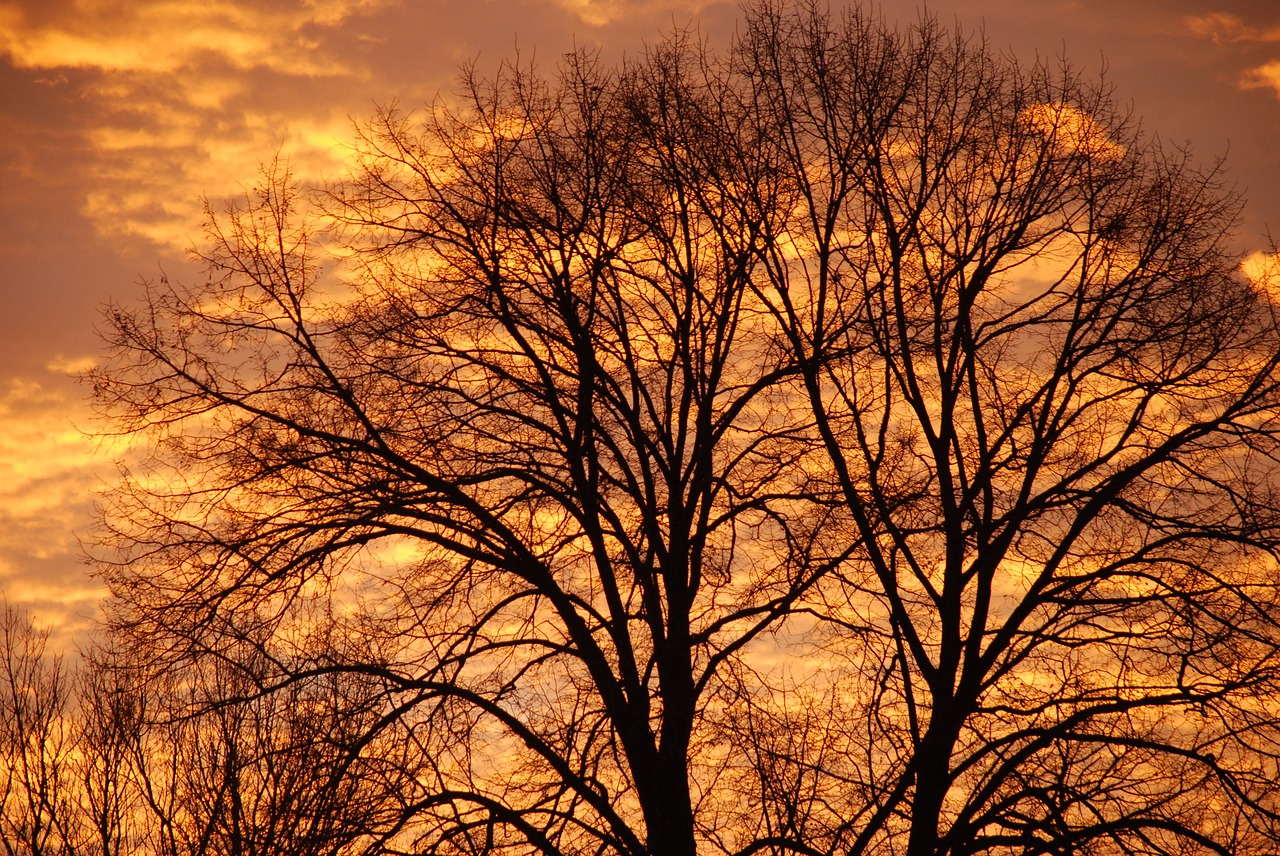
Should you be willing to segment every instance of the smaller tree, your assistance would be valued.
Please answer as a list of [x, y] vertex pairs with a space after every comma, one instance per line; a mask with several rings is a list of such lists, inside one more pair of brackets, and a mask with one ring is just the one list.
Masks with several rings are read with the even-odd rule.
[[139, 694], [122, 672], [109, 666], [99, 649], [84, 658], [76, 684], [76, 706], [74, 720], [76, 751], [74, 803], [79, 852], [87, 856], [117, 856], [139, 852], [145, 838], [145, 818], [137, 774], [138, 748], [144, 735], [143, 706]]
[[127, 747], [127, 767], [118, 784], [100, 772], [89, 782], [86, 805], [95, 820], [128, 804], [130, 841], [155, 856], [208, 856], [212, 854], [326, 856], [353, 851], [355, 841], [367, 843], [396, 816], [405, 797], [413, 791], [415, 757], [381, 751], [388, 741], [377, 732], [382, 705], [376, 686], [343, 672], [288, 682], [285, 688], [265, 692], [282, 677], [252, 651], [235, 661], [213, 658], [181, 669], [149, 670], [139, 658], [118, 650], [98, 664], [103, 683], [112, 685], [115, 717], [103, 729], [124, 739], [112, 745]]
[[76, 852], [75, 827], [80, 819], [73, 804], [77, 795], [74, 771], [74, 681], [60, 658], [46, 653], [48, 631], [37, 629], [28, 614], [0, 600], [0, 846], [6, 856], [59, 856]]

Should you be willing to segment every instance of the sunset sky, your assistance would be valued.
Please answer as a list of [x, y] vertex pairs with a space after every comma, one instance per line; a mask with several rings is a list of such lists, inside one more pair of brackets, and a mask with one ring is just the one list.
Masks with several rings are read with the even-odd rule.
[[[92, 365], [100, 350], [94, 328], [105, 300], [136, 301], [141, 278], [199, 276], [185, 253], [199, 235], [202, 195], [217, 203], [254, 181], [258, 164], [280, 151], [304, 182], [339, 179], [352, 124], [392, 101], [410, 110], [449, 90], [459, 63], [475, 58], [483, 72], [518, 51], [549, 71], [569, 48], [600, 46], [611, 59], [636, 52], [674, 27], [696, 26], [713, 41], [727, 39], [740, 13], [740, 4], [667, 0], [200, 0], [0, 0], [0, 510], [0, 592], [59, 630], [59, 645], [71, 645], [91, 622], [101, 593], [80, 558], [91, 527], [94, 497], [114, 476], [110, 455], [82, 432], [94, 426], [84, 393], [68, 374]], [[1119, 97], [1167, 144], [1191, 142], [1201, 163], [1226, 153], [1230, 177], [1249, 198], [1237, 239], [1244, 254], [1266, 250], [1268, 224], [1280, 235], [1280, 0], [935, 0], [927, 8], [947, 25], [983, 31], [992, 49], [1027, 58], [1064, 54], [1090, 76], [1105, 70]], [[885, 0], [879, 5], [887, 19], [909, 22], [921, 8], [912, 0]]]

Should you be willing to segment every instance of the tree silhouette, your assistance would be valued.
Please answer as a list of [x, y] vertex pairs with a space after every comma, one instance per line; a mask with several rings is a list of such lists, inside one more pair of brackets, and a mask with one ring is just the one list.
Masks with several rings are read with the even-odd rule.
[[73, 681], [60, 658], [45, 654], [48, 631], [36, 628], [28, 614], [0, 599], [0, 849], [7, 856], [53, 856], [74, 851], [76, 813], [70, 810], [74, 779], [72, 775], [74, 736], [68, 717]]
[[[742, 67], [753, 83], [748, 112], [769, 124], [783, 187], [768, 198], [780, 215], [754, 277], [797, 361], [857, 551], [824, 582], [840, 712], [841, 740], [822, 733], [823, 758], [806, 771], [817, 794], [842, 793], [821, 839], [853, 852], [958, 853], [997, 852], [1262, 853], [1275, 848], [1277, 731], [1271, 703], [1276, 689], [1276, 327], [1273, 306], [1245, 282], [1227, 245], [1236, 204], [1215, 169], [1197, 171], [1183, 153], [1163, 150], [1068, 70], [1021, 69], [926, 24], [907, 41], [856, 21], [842, 32], [815, 18], [765, 14], [755, 20], [740, 47]], [[807, 761], [788, 744], [778, 754], [794, 765]]]
[[[114, 623], [154, 670], [218, 662], [247, 704], [327, 676], [357, 679], [377, 712], [334, 765], [334, 780], [372, 776], [376, 758], [403, 758], [395, 811], [369, 814], [356, 835], [368, 847], [418, 853], [1245, 853], [1275, 849], [1277, 651], [1274, 480], [1277, 330], [1270, 302], [1241, 276], [1229, 245], [1237, 203], [1218, 174], [1158, 145], [1066, 64], [1023, 67], [929, 21], [898, 31], [871, 17], [761, 6], [721, 55], [679, 35], [614, 68], [574, 53], [551, 81], [511, 64], [490, 81], [464, 74], [459, 105], [432, 109], [419, 123], [387, 109], [361, 130], [352, 178], [308, 202], [276, 166], [243, 203], [209, 219], [206, 284], [152, 283], [142, 307], [109, 310], [111, 361], [91, 377], [112, 429], [146, 438], [154, 456], [127, 474], [104, 513]], [[340, 277], [321, 265], [331, 246], [342, 260]]]
[[[132, 799], [131, 819], [140, 832], [132, 850], [166, 856], [211, 856], [215, 854], [322, 856], [352, 852], [354, 840], [396, 818], [389, 789], [401, 792], [410, 787], [417, 761], [400, 757], [401, 746], [385, 747], [385, 741], [368, 738], [368, 731], [379, 715], [360, 682], [343, 673], [290, 682], [288, 688], [264, 695], [255, 691], [265, 678], [264, 665], [251, 649], [233, 664], [211, 658], [196, 666], [169, 670], [145, 687], [134, 681], [139, 671], [119, 659], [97, 664], [98, 674], [122, 678], [123, 692], [117, 695], [128, 709], [115, 726], [130, 735], [128, 794]], [[350, 750], [359, 741], [362, 758], [352, 759]]]

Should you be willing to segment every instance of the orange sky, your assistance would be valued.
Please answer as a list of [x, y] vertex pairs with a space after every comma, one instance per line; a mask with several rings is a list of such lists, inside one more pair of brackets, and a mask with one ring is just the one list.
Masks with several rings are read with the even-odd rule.
[[[109, 458], [76, 428], [93, 426], [81, 392], [66, 374], [91, 363], [99, 351], [93, 325], [103, 301], [136, 299], [141, 277], [197, 275], [183, 254], [199, 231], [201, 194], [218, 201], [254, 180], [257, 164], [280, 150], [304, 180], [339, 177], [352, 119], [369, 117], [376, 104], [422, 105], [448, 86], [459, 62], [478, 56], [482, 70], [519, 49], [549, 68], [570, 45], [601, 46], [615, 58], [676, 25], [697, 21], [712, 39], [731, 33], [739, 4], [672, 0], [200, 0], [0, 0], [0, 446], [0, 594], [32, 608], [41, 622], [66, 628], [58, 641], [65, 646], [90, 624], [100, 593], [81, 562], [79, 541], [89, 534], [95, 492], [113, 476]], [[934, 0], [927, 5], [944, 23], [984, 28], [992, 48], [1025, 57], [1063, 53], [1091, 74], [1105, 65], [1119, 95], [1166, 142], [1192, 141], [1201, 161], [1228, 152], [1230, 175], [1250, 197], [1238, 239], [1243, 252], [1264, 250], [1268, 223], [1280, 234], [1280, 0]], [[910, 21], [919, 9], [915, 0], [882, 0], [886, 18]]]

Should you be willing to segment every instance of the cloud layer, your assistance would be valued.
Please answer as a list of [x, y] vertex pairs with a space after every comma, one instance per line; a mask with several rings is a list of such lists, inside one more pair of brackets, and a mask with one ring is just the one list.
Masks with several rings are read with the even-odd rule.
[[[7, 303], [0, 319], [0, 583], [9, 596], [35, 605], [46, 621], [73, 621], [90, 613], [99, 592], [79, 561], [78, 536], [87, 531], [95, 489], [113, 470], [73, 426], [89, 424], [81, 394], [63, 375], [79, 357], [97, 352], [91, 319], [109, 297], [132, 301], [139, 276], [200, 277], [184, 252], [200, 231], [202, 200], [236, 197], [278, 151], [303, 183], [340, 177], [353, 124], [390, 102], [412, 111], [448, 89], [459, 64], [475, 58], [484, 72], [515, 52], [550, 72], [563, 50], [599, 46], [610, 61], [696, 19], [696, 35], [723, 38], [732, 31], [739, 9], [733, 0], [299, 0], [133, 0], [11, 0], [0, 7], [0, 156], [0, 286]], [[1267, 210], [1280, 211], [1275, 142], [1280, 134], [1280, 34], [1280, 7], [1179, 0], [1155, 5], [1139, 0], [933, 0], [928, 7], [949, 28], [958, 17], [969, 33], [982, 27], [993, 48], [1051, 57], [1064, 45], [1089, 74], [1099, 50], [1107, 53], [1122, 104], [1131, 96], [1152, 127], [1176, 141], [1192, 136], [1212, 155], [1229, 139], [1239, 178]], [[885, 17], [912, 20], [919, 13], [917, 0], [884, 0]], [[1079, 144], [1103, 153], [1111, 143], [1082, 123]], [[1241, 232], [1247, 249], [1258, 249], [1259, 228], [1250, 220]]]

